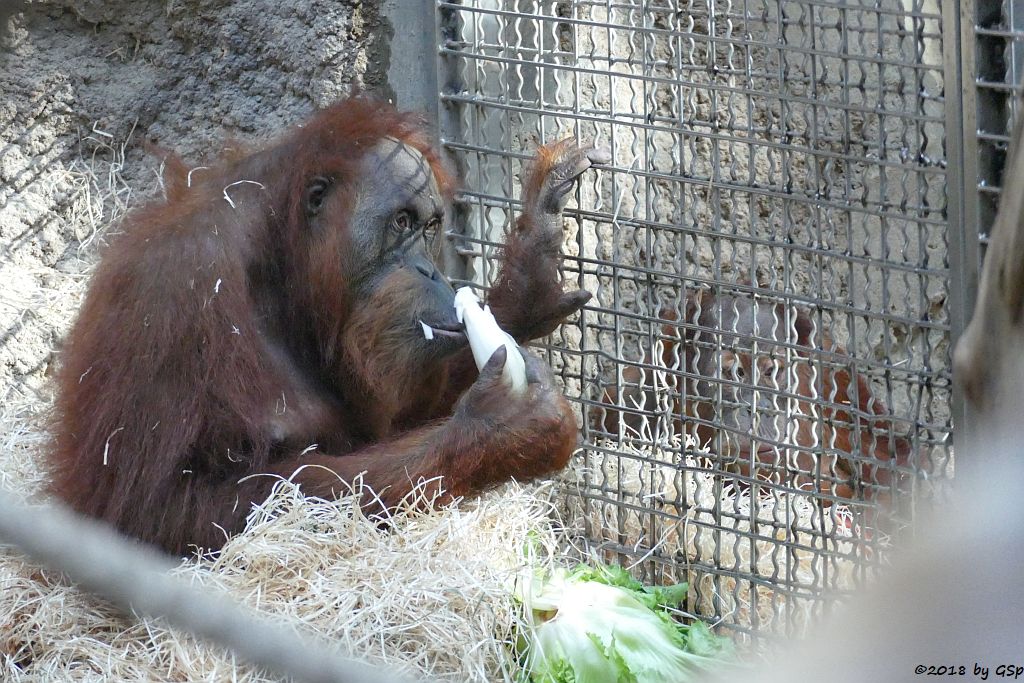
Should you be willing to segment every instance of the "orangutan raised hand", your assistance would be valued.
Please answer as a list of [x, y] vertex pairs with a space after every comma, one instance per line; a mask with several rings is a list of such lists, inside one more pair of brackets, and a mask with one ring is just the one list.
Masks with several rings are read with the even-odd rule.
[[487, 300], [500, 325], [521, 343], [550, 334], [555, 328], [589, 301], [591, 294], [583, 290], [564, 291], [559, 272], [563, 238], [563, 209], [578, 178], [595, 163], [606, 163], [611, 159], [605, 149], [579, 146], [574, 139], [570, 138], [539, 148], [535, 158], [524, 172], [523, 191], [523, 210], [506, 241], [502, 268]]

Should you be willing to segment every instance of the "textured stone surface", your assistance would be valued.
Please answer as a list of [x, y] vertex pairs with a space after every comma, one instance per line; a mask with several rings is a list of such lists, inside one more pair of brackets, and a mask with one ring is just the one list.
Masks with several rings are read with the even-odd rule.
[[102, 233], [129, 206], [160, 191], [158, 158], [146, 151], [147, 143], [170, 149], [196, 165], [213, 156], [225, 140], [254, 141], [280, 130], [321, 105], [357, 89], [388, 95], [385, 80], [391, 31], [379, 16], [379, 2], [308, 0], [292, 3], [273, 0], [51, 1], [19, 5], [6, 3], [0, 18], [0, 397], [39, 388], [74, 309], [75, 287], [102, 243]]

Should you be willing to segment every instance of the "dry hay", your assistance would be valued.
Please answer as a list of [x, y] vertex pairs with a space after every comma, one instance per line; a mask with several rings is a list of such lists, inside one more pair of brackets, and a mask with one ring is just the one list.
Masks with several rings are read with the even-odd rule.
[[[661, 447], [635, 446], [629, 442], [597, 444], [617, 455], [594, 450], [576, 461], [570, 475], [584, 496], [568, 496], [564, 518], [572, 522], [576, 536], [588, 537], [587, 545], [605, 548], [605, 559], [613, 562], [624, 545], [637, 566], [655, 554], [683, 567], [678, 573], [666, 572], [665, 581], [690, 581], [691, 587], [687, 608], [690, 612], [764, 634], [801, 635], [837, 597], [863, 586], [868, 569], [877, 567], [879, 550], [889, 547], [889, 540], [875, 530], [866, 530], [855, 524], [852, 511], [845, 504], [823, 509], [808, 495], [722, 485], [721, 475], [714, 472], [692, 442], [684, 446], [675, 436]], [[756, 579], [738, 578], [729, 574], [741, 574]], [[611, 502], [592, 499], [596, 495]]]
[[[273, 619], [308, 629], [363, 659], [399, 672], [462, 681], [514, 680], [517, 668], [510, 648], [519, 617], [510, 587], [524, 567], [554, 561], [577, 526], [589, 521], [599, 537], [631, 540], [669, 557], [718, 561], [718, 567], [751, 572], [770, 581], [842, 591], [858, 585], [855, 562], [826, 559], [811, 550], [778, 551], [779, 542], [811, 544], [831, 537], [832, 554], [853, 551], [854, 541], [841, 509], [821, 518], [820, 509], [800, 495], [752, 499], [750, 491], [715, 490], [712, 473], [700, 471], [679, 475], [679, 448], [666, 448], [653, 454], [617, 444], [624, 454], [590, 463], [636, 503], [679, 517], [652, 538], [645, 519], [622, 508], [569, 505], [562, 513], [573, 523], [566, 538], [551, 523], [553, 486], [508, 486], [475, 500], [434, 512], [402, 511], [387, 532], [361, 514], [354, 496], [328, 501], [304, 497], [292, 483], [282, 480], [268, 501], [252, 510], [246, 531], [230, 539], [220, 554], [186, 560], [174, 571], [195, 583], [221, 590]], [[62, 581], [54, 572], [36, 566], [11, 549], [0, 548], [0, 679], [13, 681], [60, 680], [265, 680], [263, 675], [231, 655], [153, 620], [132, 620]], [[787, 598], [773, 588], [692, 568], [682, 577], [693, 584], [688, 611], [704, 615], [724, 614], [723, 621], [768, 632], [798, 633], [820, 610], [821, 597]], [[44, 480], [36, 461], [46, 439], [38, 423], [46, 402], [37, 401], [9, 407], [0, 418], [0, 487], [33, 498]], [[753, 503], [753, 519], [788, 523], [764, 540], [742, 541], [739, 533], [749, 529]], [[727, 530], [709, 532], [715, 505], [741, 520], [717, 519]], [[681, 513], [672, 505], [682, 485], [690, 506]], [[569, 479], [587, 474], [582, 459], [574, 460]], [[698, 466], [693, 456], [684, 456], [687, 466]]]
[[[243, 603], [276, 620], [306, 628], [367, 661], [384, 664], [394, 671], [461, 681], [512, 680], [515, 664], [509, 648], [518, 616], [510, 588], [524, 566], [542, 561], [524, 557], [526, 545], [554, 552], [557, 546], [546, 500], [550, 486], [533, 487], [507, 486], [479, 499], [433, 513], [399, 511], [387, 532], [361, 514], [354, 495], [333, 502], [303, 497], [295, 485], [283, 480], [269, 499], [250, 514], [246, 531], [230, 539], [220, 554], [182, 561], [175, 573], [201, 585], [226, 591]], [[66, 680], [265, 680], [262, 675], [225, 652], [165, 626], [158, 620], [132, 620], [62, 581], [55, 572], [38, 567], [10, 548], [0, 548], [0, 679], [7, 681]], [[34, 462], [43, 438], [33, 423], [33, 406], [3, 416], [4, 440], [0, 454], [3, 487], [24, 495], [42, 482]]]

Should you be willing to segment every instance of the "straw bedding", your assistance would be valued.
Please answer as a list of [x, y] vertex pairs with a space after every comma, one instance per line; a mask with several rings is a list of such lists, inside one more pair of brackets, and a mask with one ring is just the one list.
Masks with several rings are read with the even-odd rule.
[[[383, 664], [398, 672], [455, 681], [514, 680], [516, 663], [510, 649], [518, 616], [510, 588], [522, 568], [578, 554], [564, 552], [566, 538], [550, 523], [556, 512], [568, 516], [570, 534], [588, 511], [572, 507], [558, 512], [551, 503], [555, 487], [550, 484], [526, 487], [510, 484], [479, 499], [431, 513], [402, 511], [387, 532], [361, 515], [353, 496], [334, 501], [305, 498], [291, 482], [281, 481], [268, 501], [252, 511], [246, 531], [228, 541], [220, 555], [185, 559], [175, 572], [201, 585], [221, 589], [265, 615], [311, 630], [367, 661]], [[11, 549], [0, 549], [0, 679], [14, 681], [61, 680], [265, 680], [259, 671], [158, 621], [129, 619], [63, 582], [54, 572], [33, 565]], [[771, 632], [799, 632], [821, 605], [819, 600], [783, 598], [770, 588], [693, 570], [685, 577], [693, 583], [689, 610], [711, 615], [716, 595], [727, 622]], [[35, 460], [45, 440], [37, 422], [44, 404], [10, 408], [2, 418], [1, 470], [3, 487], [31, 497], [43, 481]], [[707, 559], [715, 549], [714, 537], [692, 522], [709, 523], [708, 513], [688, 512], [652, 543], [662, 551]], [[751, 566], [751, 546], [723, 533], [717, 540], [721, 567], [752, 567], [766, 578], [772, 575], [772, 540], [755, 543], [762, 558]], [[822, 559], [815, 553], [796, 551], [792, 577], [810, 586], [821, 583]], [[710, 506], [708, 483], [701, 473], [683, 479], [696, 508]], [[833, 590], [854, 586], [853, 564], [840, 562], [828, 582]], [[813, 524], [814, 510], [796, 500], [777, 501], [803, 523]], [[650, 474], [625, 467], [621, 485], [629, 492]], [[729, 492], [727, 505], [750, 506], [750, 493]], [[650, 542], [645, 528], [625, 526], [626, 535], [642, 543]], [[781, 511], [763, 500], [758, 516], [778, 515]], [[622, 528], [615, 519], [590, 519], [606, 529]], [[568, 478], [583, 476], [581, 463], [568, 472]], [[526, 548], [542, 550], [526, 558]]]
[[[517, 616], [509, 588], [525, 562], [525, 544], [555, 550], [556, 541], [548, 517], [547, 487], [508, 486], [476, 500], [433, 513], [399, 512], [387, 532], [360, 514], [353, 495], [334, 502], [304, 497], [292, 483], [283, 480], [265, 503], [252, 511], [246, 531], [230, 540], [219, 555], [187, 559], [174, 571], [195, 583], [225, 591], [266, 616], [309, 629], [363, 659], [408, 674], [429, 674], [445, 681], [511, 680], [515, 666], [509, 647]], [[55, 573], [30, 563], [13, 550], [0, 547], [0, 679], [7, 681], [70, 680], [265, 680], [259, 671], [158, 621], [127, 618], [62, 581]], [[5, 438], [0, 455], [3, 487], [25, 493], [39, 486], [40, 477], [33, 461], [41, 440], [31, 406], [3, 417]]]

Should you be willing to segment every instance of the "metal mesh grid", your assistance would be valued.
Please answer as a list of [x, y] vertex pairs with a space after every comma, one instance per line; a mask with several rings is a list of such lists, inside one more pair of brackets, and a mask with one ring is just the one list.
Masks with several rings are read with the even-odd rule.
[[596, 295], [579, 317], [541, 345], [580, 410], [584, 444], [568, 475], [566, 516], [586, 548], [629, 566], [649, 582], [691, 581], [691, 610], [747, 634], [796, 633], [829, 603], [823, 594], [853, 590], [879, 561], [892, 535], [913, 521], [913, 503], [924, 488], [919, 471], [946, 472], [950, 397], [946, 188], [941, 13], [935, 0], [882, 0], [865, 3], [758, 0], [469, 0], [439, 3], [442, 141], [464, 172], [460, 245], [470, 280], [485, 286], [493, 277], [502, 236], [519, 206], [519, 174], [534, 145], [569, 135], [611, 147], [612, 163], [586, 176], [567, 214], [565, 276]]
[[1024, 4], [1018, 0], [1008, 0], [1004, 2], [978, 1], [970, 3], [968, 16], [973, 20], [968, 28], [972, 34], [968, 39], [968, 72], [974, 79], [973, 87], [965, 95], [965, 106], [974, 108], [976, 128], [967, 138], [968, 147], [977, 164], [977, 177], [968, 179], [977, 193], [977, 231], [980, 244], [979, 255], [983, 257], [997, 208], [1002, 184], [1002, 174], [1022, 90], [1021, 86], [1024, 75]]

